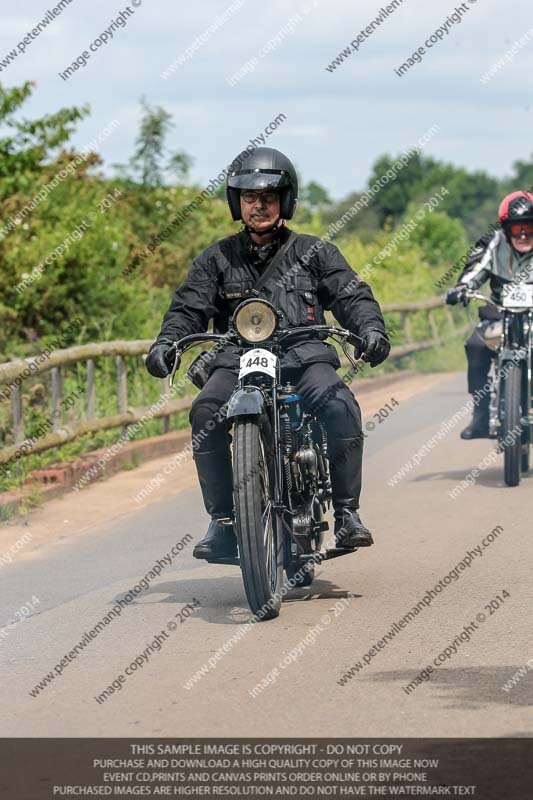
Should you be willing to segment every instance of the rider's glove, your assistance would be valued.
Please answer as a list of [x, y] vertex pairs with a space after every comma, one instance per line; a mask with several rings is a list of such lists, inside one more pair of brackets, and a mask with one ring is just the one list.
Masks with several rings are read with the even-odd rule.
[[458, 285], [448, 290], [446, 297], [446, 304], [451, 305], [455, 305], [460, 302], [465, 306], [469, 303], [470, 298], [465, 295], [468, 287], [464, 284], [458, 284]]
[[386, 336], [382, 333], [378, 331], [368, 331], [363, 337], [363, 347], [364, 351], [363, 360], [369, 362], [372, 368], [385, 361], [390, 352], [391, 346]]
[[175, 351], [172, 345], [169, 341], [164, 341], [152, 346], [149, 353], [146, 358], [145, 365], [149, 373], [153, 376], [159, 378], [164, 378], [170, 373], [175, 356]]

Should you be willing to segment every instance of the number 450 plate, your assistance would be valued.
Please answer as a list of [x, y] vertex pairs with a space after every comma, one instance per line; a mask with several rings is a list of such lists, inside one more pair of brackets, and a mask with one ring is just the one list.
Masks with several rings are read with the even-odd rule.
[[277, 357], [269, 351], [261, 348], [257, 348], [247, 352], [240, 357], [240, 366], [239, 379], [252, 372], [260, 372], [265, 373], [274, 378], [276, 377], [276, 371]]
[[529, 307], [533, 307], [533, 284], [520, 283], [518, 284], [508, 284], [503, 286], [503, 306], [507, 308]]

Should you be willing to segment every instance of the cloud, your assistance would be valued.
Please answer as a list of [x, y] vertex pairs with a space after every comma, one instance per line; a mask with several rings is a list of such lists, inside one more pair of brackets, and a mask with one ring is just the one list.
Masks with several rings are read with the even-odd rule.
[[[456, 3], [444, 0], [423, 4], [405, 1], [333, 74], [324, 69], [380, 12], [380, 0], [363, 0], [354, 5], [352, 0], [321, 0], [258, 66], [233, 88], [225, 81], [280, 31], [305, 0], [274, 0], [264, 5], [247, 0], [167, 81], [159, 75], [232, 4], [232, 0], [210, 0], [188, 5], [186, 15], [179, 11], [174, 0], [143, 1], [125, 28], [116, 31], [111, 41], [65, 84], [58, 76], [113, 20], [125, 4], [97, 0], [88, 5], [76, 0], [0, 76], [4, 85], [17, 85], [30, 78], [37, 81], [37, 90], [23, 114], [39, 116], [65, 106], [90, 104], [93, 116], [81, 124], [73, 140], [80, 146], [91, 140], [113, 117], [121, 120], [120, 129], [101, 146], [106, 165], [126, 161], [132, 152], [139, 119], [139, 98], [143, 93], [151, 104], [161, 104], [175, 116], [171, 147], [189, 152], [195, 159], [191, 177], [202, 186], [278, 113], [286, 113], [287, 121], [269, 142], [293, 156], [305, 180], [319, 180], [337, 198], [363, 187], [375, 158], [386, 152], [397, 154], [411, 144], [435, 122], [442, 130], [429, 147], [432, 156], [503, 176], [516, 158], [527, 158], [532, 150], [527, 135], [532, 120], [522, 80], [533, 68], [533, 45], [526, 47], [485, 87], [478, 79], [531, 24], [529, 0], [516, 0], [509, 15], [498, 0], [480, 0], [446, 38], [401, 80], [393, 72], [452, 12]], [[41, 0], [29, 0], [22, 16], [12, 4], [3, 11], [1, 60], [51, 7]], [[506, 152], [500, 147], [505, 127]]]

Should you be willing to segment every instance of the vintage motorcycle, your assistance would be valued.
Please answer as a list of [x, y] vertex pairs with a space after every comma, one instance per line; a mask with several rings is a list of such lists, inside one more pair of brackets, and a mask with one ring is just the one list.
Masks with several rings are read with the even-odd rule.
[[[248, 298], [237, 307], [226, 334], [191, 334], [174, 343], [175, 355], [171, 384], [184, 352], [199, 343], [216, 342], [236, 346], [243, 351], [237, 385], [226, 407], [227, 422], [233, 425], [233, 441], [234, 513], [239, 552], [239, 559], [217, 559], [216, 563], [240, 564], [247, 599], [253, 613], [260, 619], [270, 619], [278, 616], [281, 604], [284, 568], [291, 586], [308, 586], [313, 582], [316, 563], [355, 552], [345, 548], [322, 549], [324, 532], [330, 526], [322, 517], [331, 503], [331, 488], [328, 464], [326, 431], [323, 422], [304, 408], [291, 383], [281, 382], [280, 353], [295, 336], [314, 331], [338, 341], [351, 364], [357, 371], [357, 363], [348, 352], [346, 344], [354, 344], [357, 359], [363, 352], [363, 340], [346, 330], [333, 325], [309, 325], [287, 329], [280, 329], [281, 314], [266, 300]], [[187, 372], [194, 379], [195, 366], [206, 373], [205, 366], [210, 354], [203, 352]]]
[[490, 322], [484, 330], [483, 342], [498, 355], [492, 362], [489, 377], [490, 384], [489, 437], [498, 439], [504, 455], [504, 481], [509, 486], [517, 486], [520, 482], [521, 472], [528, 472], [530, 464], [531, 428], [533, 423], [532, 408], [532, 371], [533, 321], [533, 284], [521, 283], [504, 284], [501, 305], [475, 291], [465, 290], [465, 298], [481, 300], [496, 308], [502, 315], [501, 319]]

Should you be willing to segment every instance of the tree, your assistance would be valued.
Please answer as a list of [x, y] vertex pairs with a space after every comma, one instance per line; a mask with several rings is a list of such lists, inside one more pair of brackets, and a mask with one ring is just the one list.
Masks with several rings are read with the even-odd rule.
[[[434, 266], [453, 263], [461, 257], [467, 248], [468, 244], [463, 226], [460, 221], [439, 210], [430, 211], [424, 206], [420, 207], [411, 202], [401, 223], [407, 225], [414, 220], [416, 225], [409, 234], [408, 240], [411, 245], [415, 245], [423, 252], [425, 260], [430, 264]], [[424, 213], [420, 216], [416, 216], [419, 211]]]
[[531, 190], [533, 186], [533, 154], [532, 156], [532, 160], [528, 161], [517, 160], [512, 164], [514, 173], [510, 179], [506, 188], [509, 193], [513, 191], [524, 190]]
[[330, 197], [326, 189], [320, 184], [314, 181], [311, 181], [303, 186], [300, 194], [300, 198], [303, 204], [307, 205], [312, 212], [320, 211], [332, 206], [333, 202]]
[[358, 212], [352, 215], [351, 210], [355, 207], [363, 194], [359, 192], [351, 194], [344, 200], [332, 207], [324, 213], [324, 222], [326, 226], [332, 223], [342, 220], [343, 223], [342, 232], [343, 237], [350, 234], [356, 234], [363, 242], [367, 242], [372, 239], [381, 227], [377, 209], [374, 205], [362, 206]]
[[[483, 171], [470, 172], [465, 169], [424, 156], [417, 152], [412, 155], [406, 164], [389, 175], [389, 180], [377, 187], [368, 206], [377, 215], [379, 227], [384, 228], [388, 225], [395, 226], [404, 215], [411, 202], [419, 204], [430, 198], [434, 192], [445, 186], [449, 193], [438, 208], [450, 217], [461, 221], [470, 238], [476, 238], [495, 220], [501, 192], [500, 182]], [[368, 183], [369, 189], [393, 168], [398, 159], [385, 154], [374, 163]], [[331, 215], [341, 217], [349, 201], [343, 201], [333, 210]], [[345, 230], [356, 230], [364, 220], [361, 212], [354, 220]], [[353, 194], [349, 199], [355, 202]]]
[[0, 83], [0, 129], [5, 130], [6, 134], [0, 138], [0, 201], [29, 188], [35, 182], [35, 178], [43, 169], [46, 161], [68, 141], [74, 130], [76, 123], [89, 114], [89, 106], [65, 108], [36, 120], [16, 119], [16, 114], [32, 93], [35, 82], [25, 82], [22, 86], [6, 89]]
[[[434, 163], [428, 164], [419, 153], [415, 153], [409, 160], [407, 164], [400, 169], [395, 169], [395, 177], [390, 178], [388, 183], [383, 183], [374, 196], [372, 205], [377, 209], [381, 226], [390, 218], [396, 220], [403, 215], [410, 201], [414, 199], [423, 180], [425, 171]], [[385, 154], [374, 163], [367, 185], [371, 187], [392, 169], [397, 160]]]
[[170, 171], [174, 178], [181, 180], [186, 176], [192, 163], [192, 158], [182, 151], [167, 155], [165, 141], [170, 131], [175, 127], [172, 121], [172, 115], [160, 106], [154, 107], [149, 106], [144, 97], [141, 98], [142, 114], [139, 133], [135, 141], [136, 149], [129, 163], [138, 176], [143, 187], [158, 187], [163, 185], [165, 172]]

